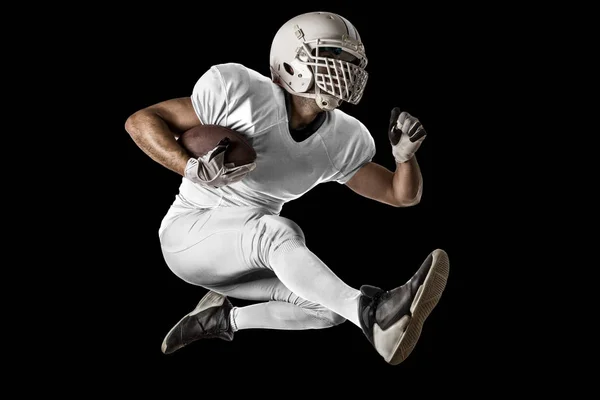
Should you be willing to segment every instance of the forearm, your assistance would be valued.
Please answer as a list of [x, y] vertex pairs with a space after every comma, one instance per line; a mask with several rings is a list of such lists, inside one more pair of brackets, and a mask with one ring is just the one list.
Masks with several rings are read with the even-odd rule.
[[191, 156], [178, 144], [176, 137], [176, 133], [172, 131], [164, 120], [158, 114], [148, 111], [142, 111], [133, 115], [127, 120], [125, 128], [139, 148], [152, 159], [167, 168], [183, 176], [187, 162]]
[[404, 206], [416, 205], [420, 200], [422, 192], [422, 187], [423, 183], [420, 169], [415, 155], [409, 161], [396, 164], [396, 170], [392, 179], [393, 195], [397, 203]]

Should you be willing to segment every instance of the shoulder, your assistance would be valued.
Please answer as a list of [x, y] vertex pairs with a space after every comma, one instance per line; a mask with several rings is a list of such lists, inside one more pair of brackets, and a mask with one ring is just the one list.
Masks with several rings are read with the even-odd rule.
[[376, 149], [375, 142], [368, 128], [360, 121], [356, 118], [338, 109], [330, 113], [328, 119], [329, 121], [327, 129], [323, 132], [322, 138], [335, 173], [329, 180], [333, 180], [342, 183], [346, 183], [358, 169], [373, 159], [376, 153]]
[[196, 82], [194, 86], [194, 92], [206, 90], [216, 90], [225, 92], [229, 96], [246, 93], [250, 89], [254, 89], [261, 86], [269, 86], [273, 85], [271, 79], [239, 63], [225, 63], [212, 65]]
[[368, 152], [374, 152], [375, 148], [375, 142], [368, 128], [358, 119], [339, 109], [335, 109], [330, 114], [330, 120], [328, 132], [324, 136], [324, 141], [330, 145], [335, 147], [356, 148], [360, 148]]
[[270, 78], [256, 71], [238, 63], [225, 63], [223, 64], [217, 64], [212, 66], [211, 69], [216, 72], [230, 95], [238, 93], [241, 94], [245, 93], [247, 90], [254, 89], [261, 86], [270, 86], [273, 84]]
[[[206, 78], [201, 78], [194, 89], [194, 97], [198, 99], [196, 103], [201, 104], [203, 99], [206, 100], [206, 106], [214, 109], [208, 113], [215, 116], [206, 119], [250, 134], [254, 131], [258, 131], [272, 125], [285, 118], [285, 113], [281, 110], [284, 105], [283, 96], [276, 84], [272, 82], [271, 78], [241, 64], [237, 63], [214, 64], [205, 74]], [[201, 83], [204, 79], [209, 83]]]

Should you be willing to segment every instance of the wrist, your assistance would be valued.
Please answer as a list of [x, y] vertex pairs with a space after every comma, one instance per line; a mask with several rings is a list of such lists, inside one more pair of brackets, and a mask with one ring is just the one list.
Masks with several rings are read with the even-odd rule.
[[401, 149], [397, 147], [393, 147], [392, 153], [396, 163], [398, 164], [402, 164], [408, 162], [413, 157], [413, 153], [406, 152]]
[[398, 166], [404, 166], [409, 165], [414, 166], [416, 163], [416, 154], [412, 154], [411, 157], [405, 160], [401, 161], [396, 160], [397, 167]]

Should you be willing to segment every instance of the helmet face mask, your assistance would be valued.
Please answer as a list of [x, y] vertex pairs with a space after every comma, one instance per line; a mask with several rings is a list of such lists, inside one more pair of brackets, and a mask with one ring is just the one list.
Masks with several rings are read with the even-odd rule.
[[369, 74], [365, 70], [367, 63], [364, 48], [357, 31], [347, 20], [337, 14], [316, 12], [299, 15], [287, 22], [276, 34], [271, 49], [271, 71], [274, 80], [290, 93], [300, 96], [314, 98], [321, 109], [331, 110], [337, 107], [344, 101], [357, 105], [362, 97]]

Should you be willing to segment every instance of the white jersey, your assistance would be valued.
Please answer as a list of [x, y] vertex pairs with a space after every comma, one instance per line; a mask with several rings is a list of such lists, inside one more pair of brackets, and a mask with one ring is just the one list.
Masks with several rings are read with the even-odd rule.
[[257, 153], [256, 168], [240, 181], [225, 187], [217, 188], [201, 186], [183, 178], [179, 189], [181, 198], [197, 207], [206, 208], [234, 206], [260, 207], [277, 216], [285, 203], [301, 196], [320, 183], [331, 182], [346, 183], [360, 167], [372, 160], [375, 154], [375, 143], [367, 128], [355, 118], [338, 109], [327, 113], [325, 120], [315, 133], [301, 142], [296, 142], [290, 135], [284, 90], [268, 78], [240, 64], [229, 63], [212, 66], [195, 84], [191, 98], [196, 114], [202, 123], [222, 125], [244, 134]]

